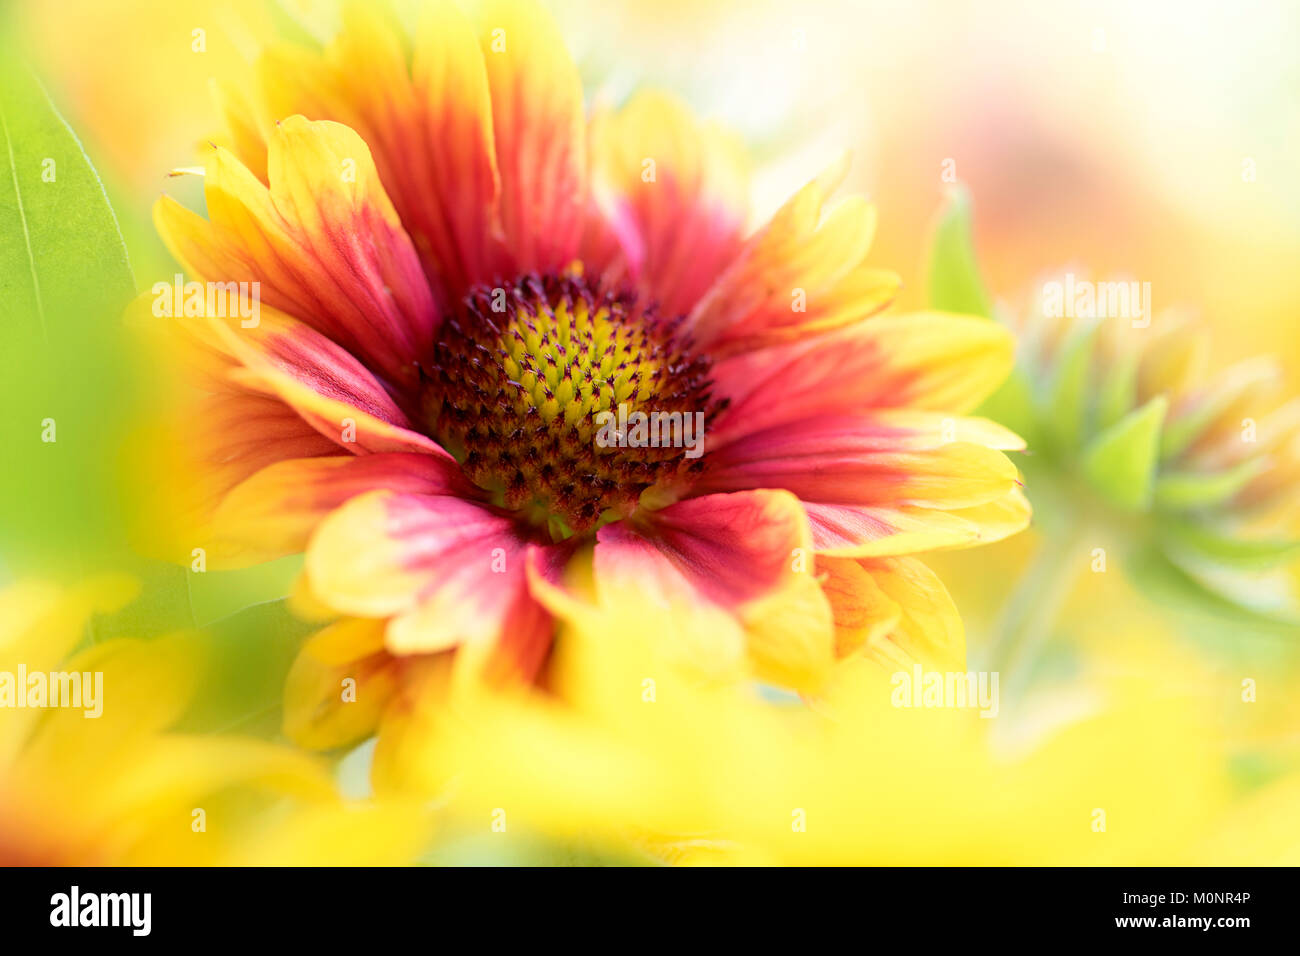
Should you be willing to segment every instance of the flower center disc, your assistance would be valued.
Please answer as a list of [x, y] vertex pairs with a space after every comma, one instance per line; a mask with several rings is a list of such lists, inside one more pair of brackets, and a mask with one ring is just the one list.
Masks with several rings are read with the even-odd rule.
[[[499, 288], [478, 287], [466, 299], [460, 312], [446, 321], [426, 376], [423, 403], [432, 436], [459, 460], [466, 475], [504, 507], [527, 511], [531, 519], [563, 534], [578, 533], [632, 512], [646, 488], [700, 468], [701, 457], [688, 455], [681, 438], [694, 442], [723, 406], [711, 398], [711, 364], [676, 333], [679, 322], [664, 322], [626, 295], [594, 293], [578, 276], [529, 276]], [[617, 430], [621, 421], [638, 419], [637, 412], [677, 426], [675, 440], [669, 427], [653, 446]]]

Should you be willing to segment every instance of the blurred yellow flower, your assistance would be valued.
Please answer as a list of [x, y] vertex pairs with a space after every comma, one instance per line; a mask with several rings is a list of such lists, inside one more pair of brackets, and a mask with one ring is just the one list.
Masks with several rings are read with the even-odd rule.
[[[1255, 798], [1275, 811], [1259, 824], [1279, 843], [1269, 846], [1230, 809], [1229, 748], [1218, 711], [1203, 699], [1209, 673], [1165, 642], [1131, 634], [1089, 679], [1038, 698], [1023, 721], [985, 720], [971, 709], [899, 706], [898, 682], [866, 662], [841, 671], [835, 689], [810, 708], [773, 703], [750, 686], [705, 684], [664, 660], [653, 624], [623, 619], [618, 632], [572, 633], [562, 640], [555, 687], [558, 695], [466, 693], [448, 710], [426, 709], [430, 727], [423, 750], [406, 755], [424, 774], [407, 785], [448, 793], [448, 826], [506, 854], [540, 837], [571, 847], [597, 845], [623, 858], [673, 862], [919, 864], [1181, 864], [1275, 860], [1300, 837], [1300, 822], [1282, 812], [1290, 784]], [[1253, 838], [1247, 849], [1233, 842], [1244, 830]]]
[[129, 599], [135, 587], [128, 579], [102, 578], [69, 590], [41, 582], [20, 582], [0, 591], [0, 678], [24, 673], [34, 689], [39, 674], [78, 675], [79, 702], [27, 694], [22, 705], [8, 699], [0, 710], [0, 865], [389, 864], [408, 862], [418, 856], [431, 829], [425, 812], [408, 804], [350, 805], [340, 800], [324, 767], [296, 752], [268, 742], [217, 735], [193, 736], [165, 731], [183, 713], [200, 672], [194, 641], [181, 637], [142, 641], [118, 639], [93, 644], [67, 658], [67, 652], [84, 639], [94, 614], [115, 610]]

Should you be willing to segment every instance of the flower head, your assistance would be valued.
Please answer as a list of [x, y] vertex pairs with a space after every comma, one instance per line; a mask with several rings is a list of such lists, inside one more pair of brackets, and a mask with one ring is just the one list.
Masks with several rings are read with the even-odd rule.
[[[455, 649], [455, 674], [533, 679], [548, 655], [556, 619], [625, 600], [677, 618], [711, 668], [743, 667], [787, 686], [817, 687], [840, 652], [964, 654], [947, 593], [911, 554], [996, 540], [1025, 526], [1029, 511], [1005, 451], [1022, 442], [991, 422], [961, 417], [996, 387], [1011, 365], [1011, 336], [993, 324], [948, 314], [879, 317], [899, 279], [865, 263], [876, 217], [859, 197], [823, 211], [846, 168], [841, 162], [803, 188], [766, 224], [747, 234], [743, 164], [734, 141], [662, 94], [639, 94], [620, 110], [585, 117], [578, 75], [551, 20], [533, 3], [490, 4], [474, 25], [451, 4], [432, 4], [411, 32], [361, 4], [348, 6], [341, 35], [323, 50], [273, 49], [261, 61], [253, 94], [225, 92], [230, 147], [210, 147], [203, 170], [208, 219], [164, 196], [155, 210], [159, 230], [191, 274], [212, 282], [259, 282], [262, 310], [255, 328], [210, 316], [185, 328], [207, 358], [203, 412], [190, 439], [206, 460], [202, 534], [213, 558], [241, 564], [306, 550], [300, 602], [338, 620], [306, 645], [289, 682], [289, 732], [302, 742], [331, 747], [369, 734], [444, 678], [437, 655]], [[335, 705], [341, 678], [355, 677], [368, 704], [341, 714]]]

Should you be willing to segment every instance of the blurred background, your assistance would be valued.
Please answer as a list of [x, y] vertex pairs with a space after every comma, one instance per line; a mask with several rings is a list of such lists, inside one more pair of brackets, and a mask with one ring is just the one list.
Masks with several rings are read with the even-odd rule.
[[[619, 101], [639, 85], [665, 86], [744, 136], [755, 158], [755, 225], [847, 147], [855, 158], [844, 192], [867, 193], [880, 209], [874, 261], [903, 275], [903, 307], [925, 305], [923, 258], [934, 219], [953, 181], [964, 183], [973, 199], [975, 245], [986, 285], [998, 300], [1019, 300], [1042, 271], [1076, 263], [1098, 275], [1121, 274], [1151, 285], [1154, 308], [1188, 307], [1208, 323], [1215, 366], [1259, 353], [1275, 357], [1285, 368], [1287, 391], [1300, 394], [1300, 5], [1286, 0], [1129, 2], [1125, 0], [988, 0], [972, 5], [934, 0], [720, 0], [716, 2], [553, 0], [553, 8], [587, 84], [589, 101]], [[8, 4], [6, 30], [16, 37], [98, 169], [122, 228], [139, 284], [176, 271], [152, 229], [149, 207], [164, 188], [197, 206], [198, 185], [166, 178], [169, 170], [194, 163], [195, 146], [217, 126], [209, 79], [246, 73], [267, 35], [328, 39], [338, 21], [337, 3], [324, 0], [61, 0]], [[1198, 696], [1226, 713], [1231, 752], [1258, 756], [1263, 746], [1277, 766], [1235, 765], [1233, 781], [1263, 780], [1296, 767], [1300, 739], [1293, 705], [1272, 705], [1257, 723], [1212, 688], [1216, 675], [1231, 689], [1243, 673], [1266, 675], [1273, 700], [1289, 695], [1296, 675], [1295, 633], [1162, 613], [1121, 575], [1085, 575], [1068, 598], [1063, 620], [1097, 660], [1140, 660], [1125, 641], [1196, 637]], [[1033, 530], [998, 546], [934, 560], [967, 621], [971, 654], [977, 655], [1036, 544]]]

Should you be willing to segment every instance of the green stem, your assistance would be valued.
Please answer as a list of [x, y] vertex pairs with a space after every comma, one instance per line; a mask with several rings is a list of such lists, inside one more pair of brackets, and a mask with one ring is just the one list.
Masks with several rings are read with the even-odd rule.
[[1014, 698], [1018, 696], [1044, 645], [1056, 627], [1061, 610], [1077, 579], [1083, 555], [1080, 549], [1081, 539], [1077, 527], [1069, 527], [1044, 539], [1005, 605], [988, 658], [988, 670], [999, 672], [1002, 689]]

